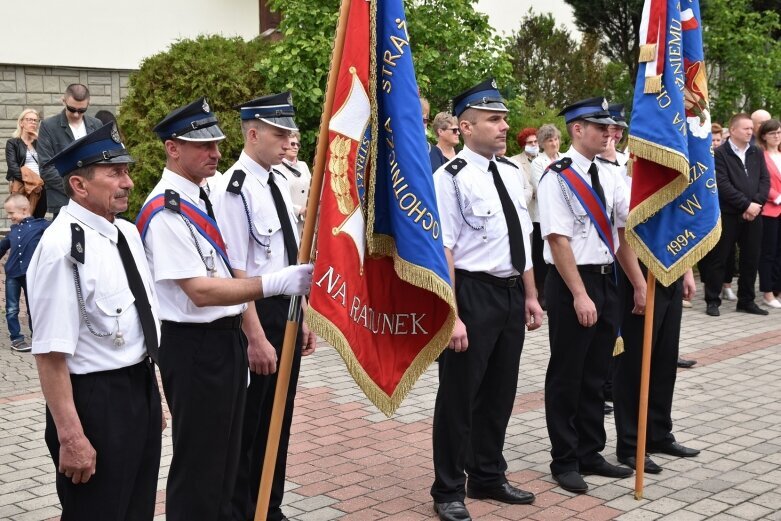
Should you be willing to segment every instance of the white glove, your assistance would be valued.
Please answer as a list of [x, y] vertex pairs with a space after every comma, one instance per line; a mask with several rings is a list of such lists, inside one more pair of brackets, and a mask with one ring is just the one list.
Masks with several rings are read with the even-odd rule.
[[265, 274], [261, 277], [262, 282], [263, 296], [268, 297], [276, 295], [305, 295], [309, 293], [312, 279], [313, 268], [313, 264], [306, 264], [302, 265], [289, 266], [273, 273]]

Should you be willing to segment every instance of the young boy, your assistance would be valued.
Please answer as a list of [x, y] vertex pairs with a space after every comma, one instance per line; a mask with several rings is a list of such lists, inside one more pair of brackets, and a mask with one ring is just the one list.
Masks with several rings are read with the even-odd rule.
[[[9, 257], [5, 264], [6, 284], [6, 318], [11, 341], [11, 348], [18, 352], [27, 352], [31, 350], [22, 333], [18, 317], [20, 296], [23, 289], [27, 300], [26, 271], [31, 258], [39, 242], [44, 231], [51, 222], [44, 219], [32, 217], [29, 202], [25, 196], [17, 193], [9, 196], [4, 203], [4, 207], [6, 214], [12, 223], [9, 235], [0, 241], [0, 258], [10, 249]], [[32, 323], [30, 327], [32, 333]]]

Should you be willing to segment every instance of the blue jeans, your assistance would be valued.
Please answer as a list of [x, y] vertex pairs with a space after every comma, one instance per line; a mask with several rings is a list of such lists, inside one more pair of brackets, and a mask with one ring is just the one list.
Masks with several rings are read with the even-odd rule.
[[[12, 342], [25, 339], [21, 333], [21, 329], [18, 317], [19, 313], [19, 304], [21, 293], [23, 290], [27, 301], [26, 276], [19, 277], [8, 277], [6, 280], [6, 318], [10, 337]], [[29, 315], [29, 302], [28, 304], [28, 317]]]

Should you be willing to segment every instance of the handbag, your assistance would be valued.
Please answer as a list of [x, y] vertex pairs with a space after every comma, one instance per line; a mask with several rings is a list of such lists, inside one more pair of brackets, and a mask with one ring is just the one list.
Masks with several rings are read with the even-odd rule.
[[40, 175], [28, 167], [22, 165], [20, 169], [22, 176], [22, 180], [13, 179], [8, 187], [11, 194], [20, 193], [26, 197], [29, 201], [31, 210], [35, 208], [41, 197], [44, 185], [44, 182]]

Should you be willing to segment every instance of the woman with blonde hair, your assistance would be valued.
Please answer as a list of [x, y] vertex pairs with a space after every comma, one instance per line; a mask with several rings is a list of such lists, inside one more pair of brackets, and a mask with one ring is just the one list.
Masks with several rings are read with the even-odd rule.
[[40, 168], [36, 149], [39, 125], [41, 120], [39, 113], [35, 109], [26, 108], [18, 116], [16, 129], [6, 144], [7, 179], [10, 193], [20, 193], [29, 199], [34, 218], [44, 218], [47, 209], [45, 192], [43, 188], [44, 183], [39, 174]]
[[431, 165], [432, 173], [455, 157], [456, 153], [455, 147], [459, 145], [460, 141], [460, 132], [457, 118], [448, 112], [440, 112], [435, 117], [432, 124], [432, 128], [437, 138], [437, 144], [431, 148], [429, 153]]

